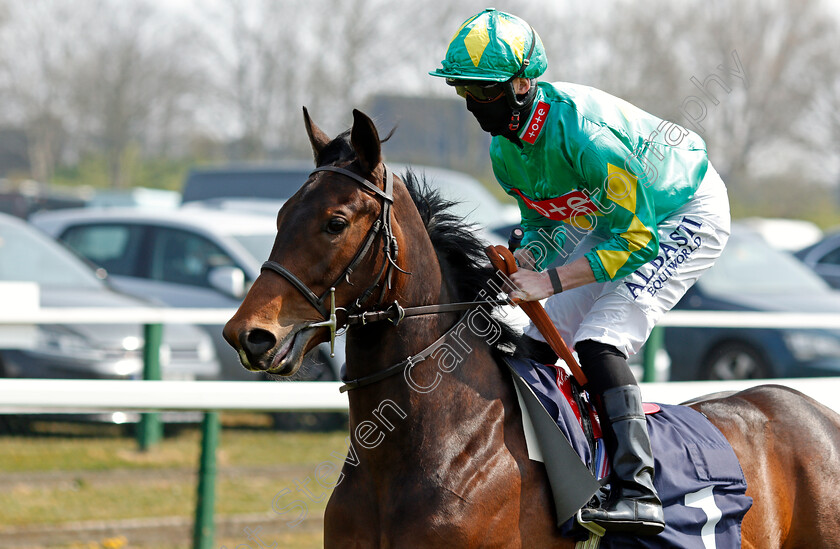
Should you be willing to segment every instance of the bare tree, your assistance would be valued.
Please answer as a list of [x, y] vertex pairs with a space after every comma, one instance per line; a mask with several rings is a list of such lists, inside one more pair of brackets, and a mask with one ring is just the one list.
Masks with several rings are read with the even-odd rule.
[[73, 32], [74, 18], [67, 5], [57, 5], [40, 0], [29, 2], [11, 2], [4, 5], [7, 22], [0, 30], [0, 69], [0, 93], [4, 99], [4, 122], [22, 127], [27, 135], [32, 176], [38, 181], [49, 181], [64, 144], [69, 106], [64, 90], [68, 75], [67, 69]]
[[394, 47], [399, 30], [389, 31], [389, 23], [395, 23], [404, 10], [381, 0], [291, 0], [281, 3], [264, 0], [229, 0], [216, 11], [206, 10], [207, 28], [217, 39], [213, 54], [218, 75], [215, 80], [216, 98], [232, 112], [236, 138], [242, 146], [234, 155], [243, 159], [264, 160], [270, 150], [303, 152], [301, 106], [308, 106], [321, 125], [339, 132], [349, 120], [350, 106], [358, 106], [362, 100], [381, 81], [380, 72], [402, 62]]
[[0, 33], [0, 88], [9, 99], [5, 114], [10, 122], [25, 128], [28, 136], [33, 177], [43, 181], [49, 180], [64, 151], [77, 157], [85, 150], [101, 151], [106, 159], [111, 184], [118, 187], [129, 186], [126, 165], [130, 148], [143, 149], [152, 141], [165, 145], [177, 120], [193, 109], [183, 98], [196, 95], [198, 75], [184, 64], [184, 53], [189, 51], [192, 41], [186, 27], [173, 20], [158, 17], [154, 5], [141, 1], [122, 3], [93, 0], [81, 4], [67, 0], [19, 0], [10, 4], [10, 21]]
[[103, 0], [98, 0], [95, 7], [97, 32], [88, 34], [75, 48], [72, 79], [69, 83], [76, 120], [75, 125], [93, 146], [104, 152], [111, 186], [123, 188], [129, 185], [127, 165], [131, 145], [141, 146], [148, 135], [155, 133], [159, 139], [168, 134], [167, 130], [153, 132], [150, 126], [153, 122], [164, 124], [172, 120], [175, 111], [188, 108], [183, 103], [185, 97], [194, 97], [194, 87], [201, 81], [185, 65], [191, 36], [183, 33], [183, 28], [156, 17], [155, 7], [142, 1], [119, 5]]
[[212, 79], [216, 101], [220, 110], [232, 113], [229, 120], [234, 127], [228, 131], [238, 141], [238, 147], [232, 152], [234, 159], [264, 159], [270, 140], [269, 136], [278, 121], [278, 106], [282, 104], [287, 88], [294, 87], [290, 65], [294, 65], [294, 45], [295, 33], [288, 20], [299, 2], [274, 3], [267, 1], [248, 2], [241, 0], [229, 0], [216, 9], [206, 11], [208, 33], [213, 36], [210, 61], [213, 72]]
[[[330, 134], [348, 127], [351, 107], [361, 107], [372, 93], [453, 97], [446, 84], [425, 74], [437, 66], [455, 29], [464, 19], [486, 7], [481, 1], [408, 3], [379, 0], [228, 0], [218, 4], [195, 2], [192, 9], [203, 29], [200, 34], [192, 21], [178, 19], [154, 0], [131, 1], [9, 0], [0, 3], [0, 57], [0, 97], [3, 101], [2, 121], [27, 129], [34, 175], [47, 181], [58, 161], [88, 150], [104, 153], [113, 185], [126, 186], [130, 152], [174, 156], [185, 154], [189, 137], [203, 133], [216, 142], [230, 143], [228, 159], [266, 159], [286, 152], [305, 153], [300, 110], [305, 104]], [[526, 0], [512, 0], [503, 8], [533, 23], [548, 51], [549, 67], [542, 79], [572, 81], [602, 88], [658, 115], [696, 128], [707, 141], [712, 159], [731, 183], [751, 178], [762, 170], [791, 172], [797, 164], [821, 164], [838, 153], [829, 121], [838, 114], [835, 89], [840, 69], [834, 55], [839, 25], [821, 0], [651, 1], [642, 6], [629, 0], [603, 0], [585, 3], [537, 3]], [[424, 128], [474, 138], [453, 125], [476, 124], [470, 119], [427, 113]], [[478, 138], [465, 156], [479, 163], [485, 142]], [[401, 114], [417, 116], [421, 109], [410, 108]]]
[[[698, 131], [706, 141], [712, 158], [719, 170], [733, 183], [747, 179], [754, 168], [767, 162], [769, 150], [775, 162], [795, 162], [796, 157], [811, 153], [815, 145], [801, 129], [802, 122], [817, 107], [815, 90], [828, 88], [838, 72], [833, 62], [838, 36], [837, 19], [827, 12], [822, 0], [757, 0], [704, 2], [694, 1], [677, 3], [653, 0], [642, 9], [635, 3], [619, 0], [601, 27], [601, 35], [609, 37], [610, 57], [601, 65], [598, 85], [653, 112]], [[779, 146], [785, 149], [785, 160], [778, 157]]]
[[[358, 57], [361, 47], [357, 42], [359, 36], [372, 40], [377, 36], [376, 31], [366, 26], [366, 19], [375, 20], [367, 2], [327, 0], [290, 0], [280, 3], [269, 0], [228, 0], [216, 10], [206, 8], [207, 30], [216, 40], [211, 51], [214, 67], [214, 90], [220, 112], [228, 111], [232, 136], [239, 145], [232, 151], [231, 158], [242, 160], [261, 160], [291, 151], [303, 152], [307, 146], [302, 138], [301, 106], [309, 106], [321, 125], [328, 128], [335, 123], [336, 112], [349, 116], [346, 106], [362, 93], [354, 75], [363, 64]], [[356, 30], [348, 35], [350, 27]]]

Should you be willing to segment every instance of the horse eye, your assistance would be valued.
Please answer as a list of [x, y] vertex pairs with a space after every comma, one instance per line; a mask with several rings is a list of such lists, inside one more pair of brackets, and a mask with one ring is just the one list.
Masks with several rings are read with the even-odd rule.
[[338, 217], [332, 217], [328, 222], [326, 228], [327, 232], [331, 234], [338, 234], [342, 232], [347, 226], [347, 222], [345, 219]]

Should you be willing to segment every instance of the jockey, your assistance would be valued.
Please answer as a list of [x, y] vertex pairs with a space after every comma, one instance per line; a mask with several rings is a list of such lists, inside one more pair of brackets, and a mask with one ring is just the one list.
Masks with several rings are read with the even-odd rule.
[[[724, 183], [708, 161], [705, 143], [698, 135], [597, 89], [575, 84], [537, 82], [548, 65], [543, 44], [531, 25], [518, 17], [489, 8], [463, 22], [450, 43], [441, 67], [431, 73], [455, 88], [484, 131], [491, 133], [490, 155], [495, 176], [504, 190], [519, 202], [524, 238], [515, 256], [522, 269], [512, 275], [512, 297], [530, 301], [548, 298], [544, 306], [566, 342], [572, 342], [588, 381], [586, 389], [598, 400], [612, 471], [610, 495], [603, 508], [583, 508], [581, 518], [609, 529], [653, 536], [664, 528], [662, 505], [653, 483], [654, 463], [638, 385], [627, 363], [627, 357], [638, 352], [656, 323], [673, 307], [703, 272], [712, 266], [724, 247], [730, 231], [729, 205]], [[533, 324], [526, 329], [522, 345], [533, 358], [554, 364], [557, 358]], [[554, 261], [560, 256], [565, 260], [560, 267]]]

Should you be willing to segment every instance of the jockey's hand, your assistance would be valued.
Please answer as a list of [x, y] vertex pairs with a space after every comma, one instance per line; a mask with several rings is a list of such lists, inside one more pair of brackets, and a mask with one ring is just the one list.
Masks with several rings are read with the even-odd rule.
[[514, 257], [516, 260], [519, 267], [524, 269], [535, 270], [536, 261], [531, 251], [527, 248], [518, 248], [514, 253]]
[[520, 269], [512, 274], [510, 278], [514, 285], [513, 290], [509, 292], [509, 297], [513, 299], [519, 299], [523, 301], [537, 301], [548, 297], [554, 294], [551, 282], [547, 273], [542, 273], [524, 269]]

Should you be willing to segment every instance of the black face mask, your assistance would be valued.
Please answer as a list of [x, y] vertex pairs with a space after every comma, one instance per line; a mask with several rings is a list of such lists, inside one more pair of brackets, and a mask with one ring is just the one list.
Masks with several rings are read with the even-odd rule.
[[466, 99], [467, 108], [475, 117], [478, 121], [482, 129], [494, 136], [500, 135], [509, 136], [515, 136], [515, 132], [511, 131], [509, 127], [513, 113], [511, 108], [506, 100], [504, 95], [500, 95], [497, 99], [487, 102], [480, 102], [475, 100], [469, 96]]

